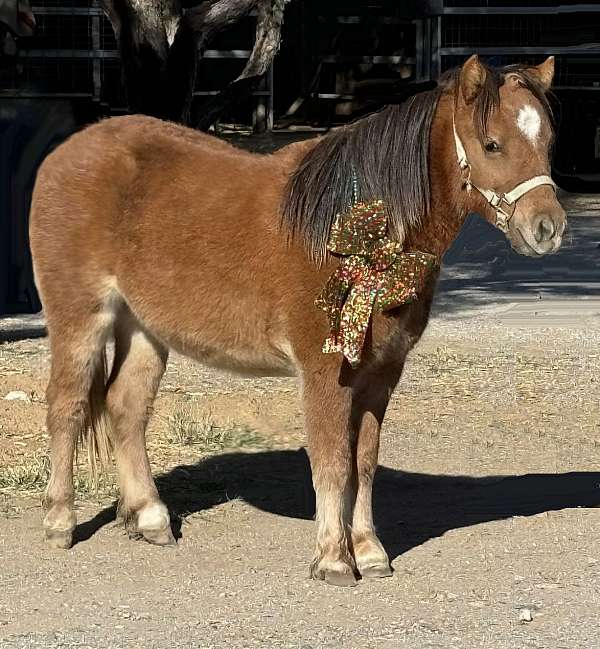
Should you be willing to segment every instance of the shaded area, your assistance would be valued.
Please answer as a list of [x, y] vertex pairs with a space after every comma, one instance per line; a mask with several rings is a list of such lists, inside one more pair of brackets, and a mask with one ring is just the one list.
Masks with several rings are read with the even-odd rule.
[[540, 298], [565, 299], [581, 298], [600, 294], [600, 217], [590, 216], [570, 218], [561, 249], [555, 254], [537, 258], [522, 256], [512, 250], [508, 241], [501, 232], [477, 215], [471, 215], [466, 221], [450, 249], [444, 257], [442, 271], [436, 293], [432, 314], [439, 317], [460, 317], [461, 312], [496, 303]]
[[[376, 524], [380, 537], [392, 559], [403, 553], [451, 530], [515, 516], [530, 516], [544, 512], [568, 508], [600, 506], [600, 472], [585, 472], [507, 476], [471, 477], [410, 473], [380, 466], [376, 476], [374, 491], [374, 503]], [[176, 536], [180, 536], [181, 520], [186, 515], [207, 510], [228, 500], [239, 498], [263, 511], [292, 518], [312, 519], [315, 505], [308, 459], [303, 449], [252, 453], [233, 453], [211, 457], [196, 464], [177, 467], [156, 479], [162, 497], [171, 510]], [[87, 540], [99, 529], [114, 519], [115, 506], [102, 511], [93, 519], [77, 527], [76, 542]]]
[[41, 312], [34, 314], [24, 314], [16, 316], [0, 317], [0, 343], [11, 342], [27, 339], [39, 338], [47, 335], [43, 314]]
[[61, 100], [11, 99], [5, 97], [0, 105], [0, 146], [2, 153], [0, 157], [0, 314], [30, 312], [41, 309], [34, 283], [28, 234], [29, 212], [31, 197], [38, 167], [49, 152], [75, 130], [76, 113], [68, 101]]

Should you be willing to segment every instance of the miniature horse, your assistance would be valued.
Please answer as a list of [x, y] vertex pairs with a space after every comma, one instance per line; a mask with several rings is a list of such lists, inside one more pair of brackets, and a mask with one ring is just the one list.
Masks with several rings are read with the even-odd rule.
[[[326, 250], [334, 220], [352, 201], [352, 178], [356, 179], [361, 200], [383, 200], [388, 214], [390, 236], [406, 250], [424, 251], [441, 260], [468, 213], [478, 212], [502, 229], [517, 252], [532, 256], [555, 252], [567, 223], [548, 174], [552, 127], [546, 95], [555, 71], [552, 57], [537, 67], [488, 68], [474, 55], [459, 69], [445, 75], [437, 88], [330, 132], [322, 138], [292, 144], [271, 155], [249, 154], [211, 136], [141, 115], [107, 119], [72, 136], [46, 159], [39, 171], [33, 199], [30, 230], [36, 280], [44, 306], [53, 358], [47, 396], [52, 469], [45, 499], [44, 531], [52, 547], [69, 548], [75, 527], [73, 461], [78, 439], [84, 436], [97, 454], [114, 454], [120, 482], [120, 511], [128, 528], [157, 544], [174, 543], [167, 507], [160, 501], [146, 453], [145, 430], [170, 348], [210, 366], [251, 375], [296, 375], [300, 378], [317, 510], [317, 542], [310, 575], [336, 585], [354, 585], [357, 578], [391, 575], [389, 559], [374, 530], [372, 515], [372, 481], [378, 462], [380, 426], [407, 355], [426, 327], [438, 271], [436, 264], [413, 302], [371, 316], [360, 363], [352, 366], [341, 353], [322, 353], [328, 319], [314, 301], [340, 261]], [[112, 337], [116, 346], [110, 376], [105, 376], [105, 347]]]

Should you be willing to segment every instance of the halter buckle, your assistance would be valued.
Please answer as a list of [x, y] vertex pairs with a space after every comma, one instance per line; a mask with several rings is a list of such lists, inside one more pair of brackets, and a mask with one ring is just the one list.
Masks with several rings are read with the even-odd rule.
[[503, 211], [496, 209], [496, 227], [501, 231], [506, 234], [509, 230], [509, 222], [511, 217]]
[[489, 202], [493, 207], [497, 208], [502, 202], [504, 200], [502, 196], [494, 192], [491, 197], [490, 196]]

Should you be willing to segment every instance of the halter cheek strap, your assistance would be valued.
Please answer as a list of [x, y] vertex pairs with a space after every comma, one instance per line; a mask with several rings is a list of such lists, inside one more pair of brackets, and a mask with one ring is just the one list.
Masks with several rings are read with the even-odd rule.
[[509, 223], [516, 209], [516, 202], [527, 193], [536, 188], [543, 185], [550, 185], [556, 192], [556, 186], [549, 175], [538, 175], [520, 183], [509, 192], [500, 194], [491, 189], [482, 188], [474, 184], [471, 180], [471, 168], [464, 146], [457, 133], [453, 116], [453, 129], [457, 158], [461, 170], [467, 170], [466, 188], [469, 192], [473, 187], [481, 194], [494, 209], [496, 213], [496, 225], [502, 232], [507, 233], [509, 229]]

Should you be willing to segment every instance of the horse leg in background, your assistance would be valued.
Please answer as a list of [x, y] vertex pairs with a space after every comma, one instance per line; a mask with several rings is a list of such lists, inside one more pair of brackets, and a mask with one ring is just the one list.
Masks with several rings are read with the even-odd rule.
[[317, 535], [315, 556], [311, 564], [310, 574], [313, 578], [322, 579], [333, 585], [350, 586], [355, 585], [355, 568], [349, 544], [351, 509], [352, 454], [350, 420], [352, 400], [351, 387], [340, 385], [340, 362], [329, 358], [317, 368], [306, 368], [303, 372], [304, 384], [303, 388], [304, 408], [313, 483], [316, 495], [316, 513]]
[[[74, 508], [73, 463], [77, 441], [85, 432], [89, 419], [89, 395], [113, 317], [105, 311], [86, 316], [81, 315], [73, 305], [60, 313], [68, 312], [70, 316], [68, 324], [56, 318], [57, 309], [46, 309], [52, 354], [50, 382], [47, 391], [47, 427], [50, 439], [51, 473], [44, 498], [46, 513], [43, 524], [46, 537], [52, 547], [65, 549], [71, 546], [76, 520]], [[71, 320], [72, 314], [82, 316]]]
[[377, 468], [381, 425], [392, 393], [399, 379], [402, 370], [395, 368], [366, 376], [355, 389], [352, 415], [353, 427], [356, 432], [355, 463], [354, 486], [356, 490], [352, 520], [352, 546], [357, 569], [362, 577], [384, 577], [392, 574], [387, 554], [378, 538], [374, 527], [372, 511], [372, 492], [374, 475]]
[[106, 398], [106, 404], [110, 418], [115, 458], [118, 470], [121, 493], [119, 511], [129, 532], [141, 535], [150, 542], [161, 545], [171, 544], [175, 542], [171, 529], [168, 510], [161, 501], [153, 479], [145, 442], [145, 431], [152, 407], [166, 364], [169, 351], [145, 331], [126, 306], [119, 314], [115, 323], [115, 358]]

